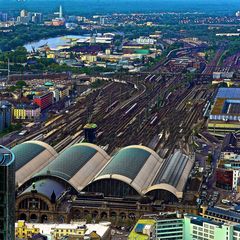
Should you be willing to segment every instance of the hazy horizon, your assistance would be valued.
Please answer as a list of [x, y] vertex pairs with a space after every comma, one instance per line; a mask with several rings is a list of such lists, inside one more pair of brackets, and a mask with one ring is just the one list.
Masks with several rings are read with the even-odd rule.
[[81, 0], [26, 0], [23, 2], [19, 2], [16, 0], [0, 0], [0, 11], [16, 11], [20, 9], [25, 8], [30, 11], [52, 12], [61, 4], [63, 5], [65, 12], [70, 14], [73, 13], [85, 14], [89, 13], [101, 13], [124, 12], [151, 12], [158, 11], [193, 12], [197, 11], [197, 12], [221, 14], [231, 14], [240, 9], [240, 0], [195, 0], [193, 4], [193, 0], [87, 0], [89, 1]]

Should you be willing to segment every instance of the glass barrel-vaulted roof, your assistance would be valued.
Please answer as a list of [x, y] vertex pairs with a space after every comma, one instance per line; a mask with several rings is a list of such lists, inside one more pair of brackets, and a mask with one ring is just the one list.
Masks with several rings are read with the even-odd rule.
[[104, 169], [99, 176], [103, 175], [110, 174], [117, 174], [125, 176], [131, 179], [134, 179], [137, 175], [151, 154], [151, 153], [147, 151], [144, 149], [137, 147], [134, 147], [130, 148], [126, 148], [122, 149], [112, 158], [110, 162]]
[[34, 189], [32, 185], [25, 189], [24, 192], [20, 193], [22, 194], [30, 192], [33, 190], [37, 191], [37, 192], [42, 194], [46, 196], [50, 199], [53, 192], [53, 190], [56, 196], [56, 199], [58, 199], [61, 195], [66, 189], [66, 188], [63, 183], [60, 182], [55, 180], [56, 179], [41, 179], [35, 182], [34, 183]]
[[177, 187], [177, 186], [185, 168], [189, 160], [189, 158], [185, 155], [183, 154], [179, 151], [177, 151], [177, 152], [166, 159], [155, 180], [153, 183], [154, 184], [166, 183], [171, 185], [175, 187]]
[[54, 160], [57, 155], [57, 152], [49, 145], [43, 142], [39, 141], [28, 141], [23, 143], [22, 143], [12, 148], [12, 151], [15, 156], [16, 170], [16, 182], [19, 186], [23, 184], [35, 174], [45, 167], [46, 166], [53, 160]]
[[30, 161], [35, 157], [45, 150], [45, 148], [41, 145], [34, 143], [24, 142], [26, 143], [19, 144], [12, 148], [12, 152], [15, 154], [16, 164], [16, 171], [22, 167]]
[[79, 170], [81, 168], [96, 154], [97, 150], [94, 148], [89, 146], [83, 145], [74, 145], [66, 150], [62, 153], [50, 164], [43, 169], [38, 175], [53, 175], [57, 176], [66, 180], [68, 180], [76, 174]]

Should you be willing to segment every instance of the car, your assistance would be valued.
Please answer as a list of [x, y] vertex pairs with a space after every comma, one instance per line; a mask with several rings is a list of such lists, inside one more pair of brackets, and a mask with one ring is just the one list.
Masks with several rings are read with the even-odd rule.
[[230, 204], [232, 202], [226, 199], [222, 199], [221, 202], [224, 204]]

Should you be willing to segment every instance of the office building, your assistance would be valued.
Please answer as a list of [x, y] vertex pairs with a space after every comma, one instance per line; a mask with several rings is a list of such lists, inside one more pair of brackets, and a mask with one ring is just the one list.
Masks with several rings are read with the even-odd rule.
[[8, 14], [6, 13], [0, 12], [0, 21], [5, 22], [9, 21], [8, 20]]
[[10, 103], [6, 101], [0, 101], [0, 132], [4, 130], [5, 129], [9, 128], [11, 125], [12, 116], [12, 112], [11, 112], [12, 107]]
[[23, 24], [28, 24], [30, 22], [31, 18], [31, 13], [29, 13], [25, 10], [24, 9], [20, 11], [20, 16], [17, 17], [17, 22]]
[[100, 25], [103, 25], [101, 26], [105, 25], [105, 17], [100, 17]]
[[[211, 239], [212, 240], [233, 240], [233, 233], [234, 225], [230, 225], [219, 222], [198, 216], [190, 215], [189, 216], [188, 214], [184, 216], [184, 230], [183, 228], [184, 235], [184, 239], [189, 240], [193, 240], [198, 239], [207, 240]], [[240, 238], [236, 238], [236, 240], [238, 239]]]
[[43, 13], [33, 13], [32, 15], [32, 19], [31, 19], [33, 23], [38, 24], [39, 24], [43, 21], [42, 14]]
[[[136, 225], [130, 234], [128, 240], [138, 239], [149, 240], [167, 240], [171, 239], [180, 240], [197, 240], [195, 239], [204, 240], [240, 240], [240, 225], [236, 224], [220, 222], [210, 219], [195, 215], [189, 214], [184, 214], [184, 216], [177, 213], [170, 213], [161, 213], [158, 215], [147, 215], [142, 217]], [[145, 232], [141, 231], [138, 231], [139, 222], [150, 222], [151, 219], [156, 222], [154, 224], [155, 233], [150, 236]]]
[[33, 102], [37, 104], [41, 109], [42, 110], [43, 110], [51, 106], [53, 102], [53, 94], [52, 92], [48, 92], [46, 93], [45, 93], [39, 96], [34, 96]]
[[240, 224], [240, 215], [239, 211], [229, 207], [209, 207], [201, 206], [202, 210], [201, 215], [206, 218], [219, 222], [230, 224]]
[[220, 160], [218, 164], [218, 167], [216, 171], [216, 185], [217, 187], [222, 188], [226, 190], [235, 190], [239, 192], [240, 188], [239, 187], [240, 180], [239, 182], [240, 174], [240, 149], [239, 145], [240, 141], [240, 135], [236, 133], [232, 133], [226, 135], [223, 141]]
[[178, 240], [183, 239], [184, 227], [184, 219], [183, 219], [181, 214], [173, 213], [161, 213], [156, 220], [156, 239], [173, 239]]
[[36, 104], [17, 104], [13, 109], [13, 118], [17, 120], [33, 120], [39, 118], [41, 114], [41, 110], [39, 106]]
[[15, 165], [14, 156], [12, 152], [6, 148], [2, 146], [0, 146], [0, 239], [3, 240], [13, 240], [15, 239], [14, 235], [15, 231], [14, 227], [15, 225]]

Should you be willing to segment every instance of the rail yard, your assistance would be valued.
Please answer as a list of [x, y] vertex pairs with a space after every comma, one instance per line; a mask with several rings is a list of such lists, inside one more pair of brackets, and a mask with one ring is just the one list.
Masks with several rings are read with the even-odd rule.
[[[213, 95], [214, 90], [203, 84], [198, 84], [198, 79], [195, 79], [193, 85], [186, 81], [185, 76], [181, 71], [174, 72], [175, 68], [171, 68], [168, 63], [176, 56], [183, 54], [183, 50], [181, 49], [173, 54], [169, 54], [165, 60], [159, 63], [149, 72], [144, 72], [140, 74], [126, 74], [105, 79], [104, 86], [87, 92], [79, 97], [77, 102], [69, 107], [66, 111], [58, 114], [50, 120], [32, 129], [26, 136], [18, 138], [8, 143], [9, 148], [10, 147], [27, 140], [40, 140], [50, 144], [59, 152], [72, 145], [84, 140], [84, 133], [83, 128], [86, 123], [93, 122], [97, 124], [97, 144], [101, 146], [110, 153], [114, 153], [117, 149], [128, 145], [141, 144], [152, 148], [164, 157], [173, 151], [176, 147], [181, 149], [186, 152], [191, 152], [189, 141], [192, 132], [195, 128], [203, 126], [204, 122], [203, 112], [206, 105]], [[220, 49], [212, 61], [205, 68], [202, 73], [203, 75], [212, 74], [224, 50]], [[184, 48], [184, 54], [192, 54], [196, 51], [196, 47]]]

